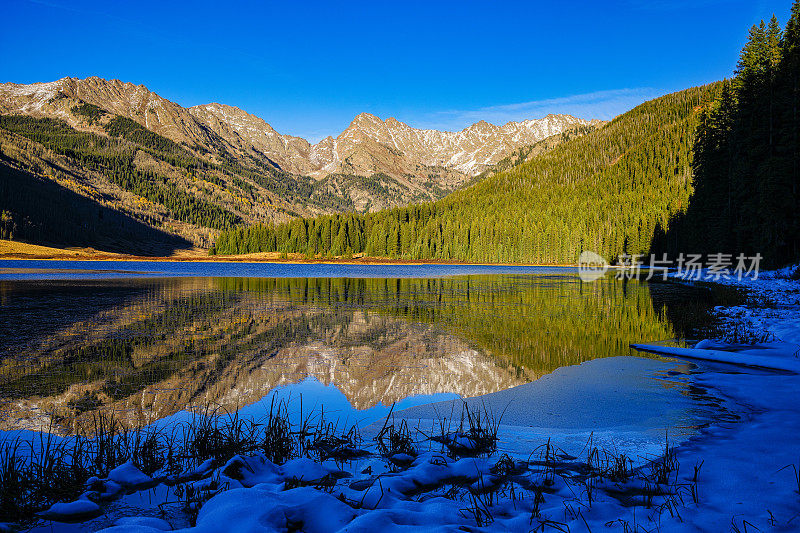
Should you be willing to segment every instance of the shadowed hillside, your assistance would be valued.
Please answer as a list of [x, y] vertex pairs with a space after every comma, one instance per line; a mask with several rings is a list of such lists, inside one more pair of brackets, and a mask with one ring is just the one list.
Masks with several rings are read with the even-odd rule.
[[800, 4], [795, 2], [791, 18], [783, 31], [774, 16], [768, 25], [763, 22], [751, 28], [748, 41], [742, 50], [735, 77], [725, 85], [721, 95], [702, 115], [694, 148], [694, 192], [688, 210], [664, 233], [658, 232], [653, 248], [675, 254], [682, 252], [754, 256], [760, 253], [767, 264], [774, 266], [795, 262], [800, 258], [800, 108]]
[[151, 227], [121, 212], [104, 206], [86, 197], [79, 195], [52, 181], [39, 178], [28, 172], [20, 171], [0, 162], [0, 236], [5, 239], [13, 239], [38, 244], [60, 247], [92, 247], [111, 252], [156, 256], [170, 255], [177, 250], [193, 247], [191, 242]]

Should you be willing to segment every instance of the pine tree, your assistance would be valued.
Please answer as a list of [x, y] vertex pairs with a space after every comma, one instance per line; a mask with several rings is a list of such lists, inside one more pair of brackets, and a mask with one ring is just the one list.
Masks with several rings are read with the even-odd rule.
[[[742, 51], [731, 91], [725, 90], [700, 123], [694, 148], [694, 192], [676, 244], [704, 253], [720, 252], [753, 254], [761, 253], [771, 265], [796, 260], [800, 251], [798, 244], [797, 152], [796, 87], [799, 61], [791, 59], [790, 48], [796, 50], [798, 6], [796, 1], [784, 34], [774, 16], [766, 26], [763, 22], [750, 30], [749, 38]], [[719, 202], [726, 190], [728, 199], [726, 203]]]

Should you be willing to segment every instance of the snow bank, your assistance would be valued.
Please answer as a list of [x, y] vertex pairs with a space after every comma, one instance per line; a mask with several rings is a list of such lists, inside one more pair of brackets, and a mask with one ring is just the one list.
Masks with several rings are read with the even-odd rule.
[[656, 345], [638, 344], [632, 344], [631, 347], [637, 350], [668, 356], [717, 362], [800, 373], [800, 358], [796, 357], [800, 349], [796, 345], [782, 342], [762, 343], [754, 345], [741, 345], [725, 344], [718, 341], [704, 340], [697, 344], [692, 348], [672, 347]]
[[141, 472], [132, 462], [129, 461], [115, 468], [109, 472], [108, 480], [117, 484], [127, 489], [145, 489], [156, 485], [160, 482]]
[[703, 438], [690, 441], [678, 449], [678, 459], [688, 467], [685, 474], [692, 475], [694, 465], [700, 465], [698, 489], [701, 503], [681, 511], [682, 523], [676, 520], [663, 530], [680, 532], [709, 531], [796, 531], [800, 530], [800, 498], [794, 468], [800, 468], [800, 406], [797, 401], [800, 377], [794, 374], [757, 372], [745, 369], [735, 373], [713, 371], [697, 373], [694, 377], [696, 386], [706, 388], [735, 399], [740, 404], [739, 423], [725, 423], [709, 429]]
[[172, 531], [172, 527], [170, 523], [164, 520], [154, 517], [139, 516], [135, 517], [124, 517], [119, 519], [114, 522], [114, 528], [109, 529], [118, 533], [125, 531], [135, 533], [143, 530]]
[[87, 499], [82, 498], [71, 502], [54, 504], [48, 509], [36, 515], [43, 519], [62, 522], [80, 522], [94, 517], [100, 515], [102, 511], [99, 505]]
[[293, 524], [308, 533], [321, 533], [339, 530], [353, 519], [356, 514], [353, 509], [330, 494], [307, 487], [301, 487], [286, 491], [279, 491], [263, 486], [257, 486], [251, 489], [236, 489], [225, 492], [213, 498], [202, 507], [198, 516], [196, 527], [184, 531], [195, 533], [213, 533], [229, 530], [234, 526], [236, 531], [245, 532], [259, 532], [286, 531]]

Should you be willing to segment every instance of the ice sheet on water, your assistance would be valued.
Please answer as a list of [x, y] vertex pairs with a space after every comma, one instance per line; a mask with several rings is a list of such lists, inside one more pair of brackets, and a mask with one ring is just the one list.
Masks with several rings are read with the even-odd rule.
[[[471, 410], [491, 413], [501, 421], [499, 451], [524, 456], [551, 437], [564, 449], [573, 453], [584, 446], [590, 435], [607, 440], [606, 445], [618, 447], [622, 452], [630, 447], [633, 456], [663, 449], [666, 429], [674, 443], [686, 438], [692, 433], [685, 427], [704, 424], [716, 413], [702, 407], [686, 390], [682, 377], [687, 370], [677, 363], [637, 357], [613, 357], [589, 361], [579, 365], [564, 367], [531, 383], [475, 398], [432, 403], [394, 412], [395, 417], [409, 420], [409, 427], [419, 427], [428, 431], [437, 426], [438, 419], [449, 419], [454, 426], [450, 430], [457, 430], [464, 405]], [[374, 424], [362, 430], [366, 436], [375, 430]]]

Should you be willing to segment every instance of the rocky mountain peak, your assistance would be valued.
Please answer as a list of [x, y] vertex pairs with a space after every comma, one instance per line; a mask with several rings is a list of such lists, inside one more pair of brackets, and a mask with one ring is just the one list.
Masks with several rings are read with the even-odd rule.
[[355, 127], [362, 127], [366, 125], [380, 125], [384, 123], [381, 119], [374, 115], [366, 112], [362, 112], [355, 117], [349, 126], [350, 128]]

